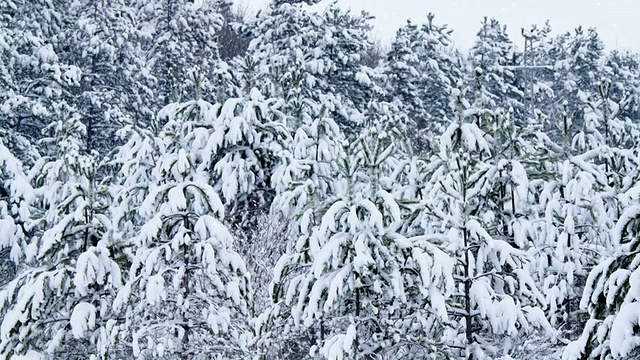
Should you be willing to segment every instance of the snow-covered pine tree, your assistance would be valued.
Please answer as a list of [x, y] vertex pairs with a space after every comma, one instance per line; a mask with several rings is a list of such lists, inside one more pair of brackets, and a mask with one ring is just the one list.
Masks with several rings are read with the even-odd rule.
[[[240, 128], [232, 127], [237, 132], [225, 133], [229, 129], [216, 122], [216, 117], [242, 123], [235, 111], [238, 101], [231, 100], [224, 106], [219, 104], [213, 105], [201, 99], [168, 105], [157, 116], [166, 123], [152, 142], [149, 135], [134, 135], [121, 151], [135, 152], [137, 160], [130, 160], [124, 169], [139, 179], [141, 188], [128, 186], [131, 205], [124, 205], [121, 212], [137, 210], [137, 219], [132, 220], [134, 254], [127, 281], [115, 300], [114, 307], [125, 320], [113, 334], [125, 353], [137, 358], [227, 359], [245, 357], [249, 338], [249, 323], [248, 319], [251, 291], [245, 263], [233, 248], [233, 238], [224, 224], [224, 204], [214, 188], [210, 168], [220, 142], [228, 135], [234, 139], [242, 132]], [[196, 87], [203, 79], [196, 71], [192, 75]]]
[[[77, 69], [62, 62], [55, 50], [56, 43], [52, 41], [53, 37], [64, 31], [63, 17], [60, 12], [62, 1], [11, 1], [0, 4], [0, 81], [0, 100], [2, 115], [0, 127], [12, 130], [35, 142], [40, 136], [40, 131], [52, 121], [57, 120], [61, 114], [56, 113], [57, 104], [63, 100], [63, 89], [66, 82], [73, 82], [77, 75]], [[8, 142], [5, 146], [12, 147]]]
[[242, 65], [243, 69], [237, 77], [244, 79], [244, 88], [258, 87], [268, 97], [281, 97], [288, 99], [300, 93], [317, 103], [321, 103], [323, 96], [334, 96], [336, 107], [331, 116], [339, 124], [344, 132], [356, 137], [358, 124], [362, 122], [362, 114], [368, 104], [381, 90], [373, 81], [376, 77], [374, 71], [360, 63], [360, 56], [372, 46], [368, 37], [369, 27], [368, 23], [369, 17], [365, 14], [357, 16], [332, 4], [321, 13], [317, 13], [305, 8], [300, 4], [293, 4], [289, 1], [276, 1], [271, 4], [268, 10], [257, 19], [255, 23], [249, 25], [254, 38], [249, 46], [248, 56]]
[[616, 103], [621, 104], [619, 117], [623, 120], [640, 118], [640, 100], [637, 89], [640, 87], [640, 61], [636, 54], [626, 51], [614, 50], [606, 55], [602, 71], [604, 77], [611, 79], [612, 85], [612, 100]]
[[[376, 82], [378, 76], [374, 70], [362, 64], [360, 60], [363, 55], [374, 46], [370, 37], [371, 26], [369, 22], [373, 18], [367, 13], [354, 14], [340, 7], [336, 3], [332, 3], [323, 11], [324, 32], [323, 39], [314, 50], [315, 59], [325, 70], [316, 69], [318, 79], [323, 80], [317, 84], [325, 94], [341, 94], [343, 104], [347, 103], [356, 110], [363, 113], [369, 109], [370, 102], [379, 98], [383, 91]], [[346, 134], [358, 130], [348, 128], [350, 124], [346, 123], [341, 126]]]
[[443, 132], [445, 124], [440, 123], [449, 109], [449, 98], [451, 91], [463, 77], [460, 69], [450, 50], [452, 42], [450, 38], [452, 31], [448, 29], [446, 25], [437, 25], [434, 21], [434, 14], [428, 14], [426, 23], [418, 26], [409, 21], [403, 28], [399, 29], [387, 55], [387, 61], [383, 68], [387, 83], [389, 96], [401, 101], [409, 118], [413, 122], [411, 126], [423, 134], [423, 141]]
[[4, 22], [11, 39], [5, 43], [3, 60], [7, 60], [3, 67], [3, 112], [8, 115], [7, 120], [14, 129], [33, 138], [40, 138], [39, 131], [49, 123], [67, 115], [56, 113], [57, 105], [63, 101], [71, 105], [80, 115], [87, 129], [87, 138], [84, 144], [90, 149], [97, 149], [105, 153], [113, 148], [112, 136], [120, 120], [136, 110], [135, 106], [131, 106], [136, 89], [135, 85], [125, 74], [132, 66], [132, 41], [135, 25], [128, 2], [120, 1], [105, 3], [78, 1], [19, 1], [6, 4]]
[[[553, 45], [549, 52], [555, 69], [555, 78], [553, 90], [559, 106], [564, 101], [568, 102], [569, 115], [577, 125], [581, 126], [584, 115], [584, 109], [583, 104], [590, 99], [598, 98], [597, 91], [601, 75], [599, 64], [603, 56], [604, 46], [595, 28], [590, 28], [586, 31], [581, 27], [577, 27], [573, 34], [569, 33], [561, 34], [553, 40]], [[547, 110], [553, 113], [560, 113], [565, 110], [560, 107]]]
[[[0, 246], [0, 288], [13, 279], [23, 256], [23, 246], [28, 238], [25, 226], [30, 218], [30, 207], [34, 197], [30, 182], [24, 172], [39, 156], [37, 149], [21, 134], [11, 129], [4, 129], [0, 126], [0, 148], [1, 155], [0, 190], [0, 218], [1, 228], [5, 228], [4, 242]], [[6, 142], [11, 146], [5, 146]]]
[[158, 132], [156, 119], [152, 120], [149, 128], [139, 126], [133, 122], [124, 126], [116, 133], [123, 144], [111, 155], [108, 165], [113, 172], [109, 190], [113, 197], [112, 203], [109, 209], [110, 213], [110, 218], [113, 224], [113, 246], [117, 248], [118, 262], [125, 271], [130, 267], [135, 250], [135, 245], [131, 240], [136, 236], [139, 229], [146, 221], [139, 213], [139, 206], [147, 197], [154, 182], [153, 170], [160, 152], [156, 139]]
[[120, 266], [111, 258], [108, 235], [111, 225], [106, 213], [108, 198], [105, 186], [97, 181], [97, 163], [94, 156], [82, 153], [85, 128], [81, 121], [69, 110], [69, 119], [50, 124], [46, 131], [52, 135], [43, 139], [43, 155], [30, 174], [36, 185], [36, 210], [28, 226], [31, 233], [25, 248], [24, 268], [2, 293], [1, 300], [3, 317], [1, 327], [0, 354], [9, 357], [34, 351], [50, 357], [78, 359], [94, 356], [102, 357], [109, 353], [110, 342], [107, 330], [114, 324], [110, 308], [111, 302], [121, 284]]
[[89, 151], [98, 149], [103, 155], [112, 150], [116, 145], [113, 141], [115, 132], [127, 114], [128, 95], [131, 87], [128, 78], [123, 77], [124, 70], [129, 64], [123, 60], [127, 58], [124, 52], [130, 50], [130, 39], [133, 35], [135, 25], [131, 16], [131, 8], [126, 1], [113, 1], [108, 3], [88, 1], [63, 2], [59, 11], [63, 11], [64, 34], [56, 34], [52, 41], [56, 52], [64, 62], [73, 65], [77, 73], [75, 78], [65, 86], [64, 99], [77, 110], [86, 129], [86, 138], [83, 142]]
[[539, 219], [536, 234], [531, 238], [535, 244], [537, 262], [535, 271], [539, 286], [543, 289], [548, 304], [547, 315], [550, 322], [555, 328], [561, 331], [560, 337], [573, 337], [574, 332], [580, 325], [576, 322], [579, 318], [577, 303], [588, 269], [592, 266], [594, 254], [602, 250], [595, 240], [596, 231], [591, 231], [593, 222], [588, 200], [598, 196], [594, 191], [595, 180], [591, 174], [594, 169], [590, 163], [578, 160], [572, 147], [573, 138], [578, 132], [569, 115], [567, 103], [566, 110], [560, 118], [560, 126], [554, 134], [555, 141], [545, 133], [538, 132], [539, 145], [536, 158], [540, 161], [535, 176], [531, 183], [531, 190], [536, 196], [530, 217]]
[[[284, 153], [283, 162], [276, 170], [272, 179], [277, 194], [271, 209], [272, 216], [279, 216], [289, 224], [289, 231], [278, 239], [278, 247], [281, 251], [276, 256], [276, 261], [286, 252], [292, 255], [287, 260], [287, 267], [299, 269], [309, 265], [312, 258], [308, 234], [319, 224], [321, 216], [337, 198], [341, 190], [340, 184], [336, 179], [340, 176], [339, 161], [345, 158], [344, 147], [346, 143], [338, 125], [329, 116], [333, 107], [331, 100], [327, 99], [321, 106], [306, 102], [311, 113], [305, 112], [288, 148]], [[282, 295], [278, 285], [271, 285], [277, 287], [270, 290], [275, 300], [275, 305], [265, 309], [259, 320], [260, 324], [259, 343], [262, 351], [282, 357], [293, 357], [308, 353], [309, 343], [312, 339], [307, 332], [289, 331], [292, 321], [289, 308], [280, 306], [279, 300]], [[271, 267], [262, 279], [271, 282], [274, 274]]]
[[[496, 168], [497, 172], [494, 176], [494, 187], [485, 196], [495, 199], [488, 201], [494, 215], [485, 225], [489, 234], [496, 239], [502, 239], [515, 248], [526, 253], [529, 262], [526, 268], [546, 301], [541, 306], [551, 323], [559, 328], [568, 325], [574, 315], [568, 313], [567, 299], [575, 298], [579, 291], [575, 289], [574, 274], [584, 270], [580, 261], [585, 257], [579, 255], [573, 259], [569, 253], [566, 259], [555, 261], [555, 255], [566, 253], [566, 249], [557, 246], [553, 237], [554, 230], [558, 230], [555, 236], [564, 230], [572, 233], [576, 230], [562, 227], [573, 221], [571, 210], [568, 210], [570, 220], [566, 224], [558, 220], [562, 213], [573, 205], [566, 201], [554, 202], [549, 196], [553, 188], [548, 186], [555, 183], [556, 177], [557, 161], [571, 145], [565, 144], [567, 148], [552, 142], [544, 131], [542, 122], [530, 120], [523, 126], [516, 124], [514, 111], [510, 111], [489, 116], [489, 132], [493, 156], [486, 159], [486, 163]], [[513, 338], [510, 354], [513, 358], [530, 357], [546, 357], [558, 352], [561, 346], [557, 331], [548, 331], [550, 327], [546, 324], [542, 328], [529, 332], [524, 336]], [[547, 208], [544, 206], [550, 199], [556, 207]], [[579, 264], [574, 268], [569, 264], [571, 260], [578, 260]], [[559, 211], [553, 216], [549, 216], [549, 211]]]
[[[454, 260], [453, 275], [457, 289], [447, 301], [447, 312], [451, 314], [454, 325], [445, 335], [445, 340], [450, 350], [463, 349], [458, 355], [470, 359], [480, 359], [507, 356], [514, 351], [519, 336], [537, 327], [548, 328], [543, 311], [545, 300], [530, 273], [531, 258], [524, 249], [518, 249], [517, 243], [527, 243], [526, 231], [514, 231], [514, 239], [509, 241], [496, 226], [504, 199], [498, 197], [494, 190], [500, 189], [500, 165], [489, 161], [496, 155], [491, 151], [496, 150], [493, 137], [487, 135], [475, 123], [467, 120], [479, 110], [469, 109], [465, 97], [466, 89], [458, 89], [454, 92], [457, 115], [440, 139], [440, 151], [431, 160], [430, 183], [434, 184], [424, 195], [427, 220], [423, 225], [428, 236], [439, 239], [441, 245]], [[526, 185], [519, 183], [527, 180], [520, 167], [514, 167], [512, 171], [516, 186], [515, 192], [526, 191]], [[518, 221], [508, 224], [513, 232], [518, 226]]]
[[[268, 226], [264, 235], [255, 228], [242, 227], [243, 231], [237, 232], [243, 255], [251, 264], [251, 269], [258, 282], [256, 286], [257, 300], [255, 310], [263, 311], [268, 302], [268, 285], [272, 277], [272, 267], [287, 247], [287, 238], [294, 229], [291, 222], [302, 215], [311, 206], [321, 206], [323, 198], [332, 193], [330, 184], [336, 171], [334, 160], [342, 150], [341, 145], [342, 133], [331, 115], [339, 111], [341, 104], [331, 95], [325, 95], [315, 90], [313, 85], [318, 81], [306, 68], [305, 47], [308, 38], [319, 37], [312, 32], [322, 28], [309, 29], [310, 25], [321, 20], [320, 15], [306, 11], [299, 6], [288, 3], [273, 3], [269, 15], [259, 21], [259, 26], [266, 30], [256, 32], [263, 41], [253, 40], [250, 53], [244, 60], [243, 69], [237, 73], [244, 89], [255, 82], [269, 95], [283, 100], [277, 109], [281, 112], [281, 124], [288, 134], [282, 133], [283, 138], [292, 139], [277, 146], [283, 150], [276, 154], [278, 158], [270, 178], [270, 188], [276, 198], [271, 210], [268, 206], [255, 207], [251, 215], [259, 223], [266, 225], [262, 219], [278, 220], [280, 228], [289, 230], [269, 237], [272, 225]], [[298, 43], [302, 46], [286, 46], [289, 41]], [[262, 205], [271, 204], [270, 199]], [[251, 66], [258, 67], [252, 70]]]
[[518, 65], [518, 52], [506, 33], [506, 26], [501, 25], [496, 19], [485, 18], [477, 35], [476, 42], [471, 51], [470, 63], [475, 72], [474, 76], [469, 83], [481, 82], [484, 92], [480, 94], [474, 94], [476, 102], [480, 101], [483, 108], [508, 110], [510, 108], [514, 109], [518, 120], [522, 118], [524, 95], [520, 79], [516, 77], [514, 71], [508, 67]]
[[626, 177], [625, 183], [629, 184], [624, 192], [617, 196], [624, 210], [610, 233], [611, 239], [616, 247], [615, 253], [603, 259], [591, 271], [587, 279], [580, 306], [587, 311], [590, 316], [580, 337], [567, 346], [563, 354], [563, 360], [606, 358], [635, 358], [640, 355], [638, 325], [640, 314], [638, 302], [640, 296], [637, 279], [639, 273], [638, 266], [639, 257], [638, 248], [640, 237], [640, 205], [638, 184], [640, 180], [639, 176], [636, 149], [636, 161], [635, 170]]
[[221, 59], [228, 62], [237, 57], [242, 57], [245, 55], [250, 39], [241, 32], [242, 25], [247, 22], [248, 14], [245, 9], [240, 8], [235, 5], [234, 1], [230, 0], [220, 0], [218, 3], [218, 10], [224, 20], [224, 24], [218, 33], [218, 38], [217, 40]]
[[206, 148], [212, 157], [208, 165], [214, 174], [213, 181], [214, 188], [222, 197], [228, 209], [228, 218], [239, 224], [248, 222], [256, 211], [269, 208], [274, 196], [274, 187], [271, 182], [273, 173], [281, 161], [280, 155], [290, 137], [284, 122], [285, 115], [279, 110], [284, 102], [271, 98], [266, 99], [254, 88], [247, 97], [239, 98], [231, 98], [224, 102], [212, 122], [213, 131]]
[[620, 118], [621, 112], [627, 104], [628, 98], [619, 94], [619, 87], [615, 86], [610, 78], [602, 77], [598, 87], [598, 96], [591, 99], [586, 103], [587, 107], [584, 111], [585, 115], [582, 131], [573, 139], [575, 149], [584, 155], [586, 160], [590, 159], [602, 168], [607, 179], [606, 186], [617, 188], [622, 187], [625, 175], [633, 170], [633, 165], [629, 164], [634, 155], [629, 150], [639, 146], [638, 125], [627, 118]]
[[236, 79], [240, 87], [248, 91], [253, 88], [259, 89], [261, 93], [268, 97], [284, 99], [284, 103], [281, 109], [288, 117], [287, 126], [292, 132], [301, 125], [304, 114], [309, 111], [309, 101], [314, 98], [314, 92], [312, 88], [316, 81], [306, 70], [306, 61], [309, 43], [306, 38], [318, 38], [310, 24], [320, 21], [317, 14], [304, 10], [301, 6], [286, 2], [273, 2], [266, 11], [253, 23], [247, 26], [247, 31], [253, 38], [249, 45], [247, 55], [242, 59], [236, 59]]
[[[452, 31], [445, 25], [438, 25], [433, 22], [435, 15], [431, 13], [427, 15], [427, 22], [420, 27], [423, 34], [423, 56], [428, 59], [423, 76], [427, 91], [424, 98], [427, 104], [427, 111], [435, 121], [440, 121], [451, 109], [449, 107], [451, 90], [456, 87], [457, 83], [463, 79], [463, 77], [457, 61], [451, 49], [453, 42], [451, 38]], [[433, 123], [434, 134], [438, 134], [445, 129], [446, 125], [442, 124], [436, 127]]]
[[217, 42], [217, 36], [223, 24], [220, 8], [225, 6], [226, 0], [213, 0], [191, 1], [181, 0], [175, 1], [155, 0], [136, 3], [136, 13], [140, 48], [138, 52], [142, 68], [149, 72], [148, 76], [143, 78], [144, 82], [152, 81], [148, 87], [152, 92], [145, 101], [151, 101], [150, 112], [154, 115], [167, 104], [195, 98], [197, 94], [189, 93], [195, 88], [183, 81], [189, 78], [188, 74], [196, 65], [208, 81], [207, 90], [199, 96], [207, 95], [213, 102], [236, 94], [226, 83], [229, 79], [228, 66], [220, 59]]
[[[269, 208], [275, 194], [271, 181], [274, 170], [281, 162], [280, 156], [290, 136], [285, 125], [285, 116], [280, 110], [284, 101], [272, 98], [266, 98], [255, 88], [248, 94], [227, 99], [222, 103], [212, 104], [200, 98], [199, 102], [214, 110], [203, 113], [202, 127], [210, 133], [206, 144], [198, 144], [206, 154], [206, 158], [201, 165], [210, 175], [210, 183], [228, 208], [226, 213], [227, 219], [237, 225], [246, 225], [256, 212]], [[187, 82], [194, 87], [196, 96], [206, 93], [208, 84], [205, 74], [201, 73], [198, 68], [193, 68], [189, 74]], [[154, 134], [144, 130], [148, 134], [132, 137], [134, 147], [138, 142], [147, 149], [156, 146], [148, 137]], [[147, 162], [140, 159], [130, 159], [134, 162]], [[194, 100], [183, 104], [192, 104]]]
[[[449, 275], [454, 265], [443, 252], [423, 239], [408, 239], [401, 234], [404, 217], [407, 213], [395, 197], [407, 160], [404, 131], [399, 126], [402, 122], [387, 105], [372, 108], [368, 118], [372, 120], [368, 128], [355, 143], [349, 146], [346, 156], [339, 160], [341, 172], [336, 181], [338, 193], [316, 215], [313, 208], [299, 220], [300, 231], [296, 246], [281, 258], [277, 266], [272, 291], [275, 306], [287, 317], [290, 333], [306, 333], [315, 345], [311, 349], [311, 356], [330, 359], [350, 358], [397, 357], [408, 353], [430, 359], [442, 353], [437, 346], [447, 315], [443, 300], [453, 289], [453, 279]], [[315, 216], [321, 219], [316, 223], [312, 222]]]
[[553, 87], [555, 79], [555, 74], [553, 68], [553, 62], [550, 57], [551, 47], [551, 40], [550, 36], [552, 29], [548, 20], [543, 26], [533, 25], [527, 29], [522, 29], [522, 34], [530, 43], [531, 48], [522, 54], [521, 68], [514, 72], [521, 79], [522, 89], [525, 93], [525, 97], [523, 100], [526, 106], [526, 112], [524, 115], [529, 118], [529, 123], [539, 121], [540, 114], [556, 115], [550, 111], [554, 108], [554, 102], [558, 100], [554, 96]]
[[565, 111], [562, 115], [555, 142], [545, 135], [538, 135], [549, 147], [537, 157], [542, 165], [539, 169], [545, 175], [535, 184], [540, 216], [543, 223], [538, 232], [536, 246], [540, 263], [538, 267], [540, 282], [549, 303], [548, 315], [551, 322], [562, 331], [562, 336], [574, 339], [584, 326], [582, 311], [578, 306], [579, 298], [583, 290], [588, 272], [596, 265], [601, 257], [611, 253], [615, 247], [608, 235], [622, 212], [618, 195], [628, 189], [628, 174], [634, 171], [634, 154], [625, 148], [636, 141], [633, 134], [637, 134], [637, 127], [619, 119], [620, 104], [613, 101], [614, 88], [609, 80], [604, 78], [599, 88], [599, 99], [583, 104], [585, 117], [581, 127], [572, 123], [569, 113], [569, 103], [565, 102]]
[[427, 115], [424, 108], [425, 106], [422, 96], [423, 91], [422, 87], [424, 84], [421, 80], [422, 60], [417, 52], [417, 47], [420, 46], [418, 36], [418, 25], [408, 20], [406, 25], [398, 29], [395, 37], [391, 44], [391, 48], [387, 54], [387, 60], [384, 66], [384, 74], [389, 87], [389, 95], [397, 99], [401, 100], [405, 110], [410, 119], [416, 122], [426, 122]]
[[313, 105], [312, 112], [303, 114], [301, 123], [293, 135], [293, 140], [286, 152], [285, 161], [276, 169], [273, 179], [277, 195], [277, 200], [274, 205], [274, 210], [281, 211], [287, 216], [297, 218], [310, 210], [322, 205], [325, 200], [336, 192], [334, 180], [338, 173], [338, 160], [343, 157], [345, 139], [338, 125], [329, 115], [334, 105], [329, 97], [322, 105]]

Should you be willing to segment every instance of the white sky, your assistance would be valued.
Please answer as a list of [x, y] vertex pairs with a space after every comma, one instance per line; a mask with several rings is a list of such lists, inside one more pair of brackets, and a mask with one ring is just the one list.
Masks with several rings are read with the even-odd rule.
[[[523, 41], [519, 31], [523, 27], [527, 28], [532, 24], [543, 24], [548, 18], [555, 33], [571, 31], [580, 24], [585, 28], [595, 26], [608, 49], [628, 49], [640, 52], [640, 0], [454, 0], [338, 0], [339, 4], [355, 11], [366, 10], [377, 18], [373, 22], [376, 34], [384, 43], [388, 43], [399, 27], [404, 25], [409, 18], [418, 23], [425, 22], [427, 13], [432, 12], [436, 15], [435, 20], [438, 24], [446, 24], [454, 30], [453, 38], [457, 46], [463, 50], [471, 47], [484, 15], [496, 17], [501, 23], [506, 24], [511, 40], [521, 48]], [[239, 3], [254, 9], [264, 7], [270, 0], [235, 0]], [[324, 5], [332, 0], [323, 0]]]

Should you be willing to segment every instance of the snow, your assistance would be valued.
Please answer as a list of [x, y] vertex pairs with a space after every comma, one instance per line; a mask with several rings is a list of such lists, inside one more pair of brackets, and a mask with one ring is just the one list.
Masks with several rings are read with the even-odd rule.
[[322, 355], [328, 360], [341, 360], [345, 359], [345, 353], [348, 359], [349, 354], [351, 354], [351, 347], [357, 336], [356, 328], [352, 323], [347, 329], [345, 334], [336, 335], [327, 341], [321, 350]]
[[636, 335], [634, 330], [640, 323], [640, 303], [634, 302], [622, 305], [615, 318], [611, 327], [609, 347], [610, 346], [612, 357], [627, 357], [629, 354], [640, 346], [640, 335]]
[[74, 284], [77, 290], [82, 296], [86, 296], [89, 290], [89, 286], [96, 284], [104, 284], [106, 274], [106, 270], [103, 265], [104, 257], [102, 260], [91, 250], [81, 254], [78, 258], [76, 265], [76, 273], [74, 279]]
[[72, 333], [75, 338], [83, 338], [88, 331], [94, 329], [96, 325], [96, 308], [91, 304], [85, 302], [81, 302], [75, 306], [72, 313], [69, 321], [71, 328]]
[[40, 353], [33, 350], [29, 350], [25, 355], [15, 355], [11, 358], [17, 360], [42, 360], [46, 359], [46, 356]]
[[626, 208], [619, 218], [615, 226], [611, 231], [612, 237], [612, 241], [616, 244], [620, 244], [622, 240], [622, 235], [631, 220], [640, 216], [640, 204], [636, 204]]
[[148, 276], [147, 283], [145, 289], [146, 299], [150, 304], [155, 305], [159, 305], [160, 302], [166, 299], [166, 294], [164, 286], [165, 281], [162, 275]]

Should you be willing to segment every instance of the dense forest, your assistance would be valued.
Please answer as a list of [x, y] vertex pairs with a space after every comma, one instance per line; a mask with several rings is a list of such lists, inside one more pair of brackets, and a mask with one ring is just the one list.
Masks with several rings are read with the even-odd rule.
[[639, 359], [640, 353], [640, 57], [632, 52], [606, 51], [595, 28], [553, 29], [548, 22], [522, 30], [527, 47], [517, 47], [500, 22], [490, 17], [479, 23], [475, 45], [469, 51], [453, 48], [450, 29], [431, 13], [420, 23], [406, 22], [386, 49], [374, 43], [369, 15], [352, 13], [331, 3], [319, 10], [308, 6], [320, 0], [275, 0], [255, 16], [241, 16], [228, 0], [3, 0], [0, 11], [0, 359], [560, 359]]

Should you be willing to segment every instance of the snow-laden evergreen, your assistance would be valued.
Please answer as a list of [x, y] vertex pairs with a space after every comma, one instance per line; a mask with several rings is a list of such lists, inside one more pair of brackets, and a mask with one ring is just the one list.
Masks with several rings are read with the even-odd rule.
[[[462, 73], [450, 48], [452, 41], [450, 37], [452, 32], [444, 25], [439, 25], [434, 22], [435, 14], [428, 14], [426, 23], [419, 25], [409, 22], [397, 32], [396, 37], [392, 43], [384, 69], [384, 73], [387, 77], [388, 91], [390, 95], [401, 101], [410, 120], [416, 123], [412, 125], [422, 132], [424, 141], [443, 131], [447, 124], [443, 124], [444, 116], [450, 111], [449, 104], [449, 98], [451, 91], [463, 77]], [[415, 141], [420, 141], [420, 137], [413, 136]]]
[[519, 114], [523, 107], [523, 90], [517, 79], [511, 66], [518, 65], [517, 54], [514, 46], [506, 32], [506, 28], [493, 18], [485, 18], [477, 35], [476, 42], [472, 50], [470, 65], [474, 68], [475, 75], [470, 80], [483, 90], [473, 94], [475, 100], [482, 107], [493, 109], [500, 108], [507, 110], [513, 107]]
[[568, 32], [557, 36], [548, 52], [552, 55], [550, 66], [554, 65], [555, 75], [555, 80], [552, 87], [556, 98], [561, 100], [556, 103], [556, 107], [548, 110], [558, 112], [564, 111], [560, 106], [563, 100], [567, 100], [569, 115], [575, 123], [581, 124], [583, 115], [583, 108], [581, 104], [589, 99], [597, 99], [597, 89], [602, 73], [600, 63], [603, 56], [604, 46], [595, 28], [590, 28], [586, 30], [581, 27], [577, 27], [572, 34]]
[[[478, 109], [469, 109], [464, 94], [466, 89], [460, 89], [454, 92], [457, 115], [440, 139], [440, 151], [431, 158], [430, 183], [435, 185], [428, 188], [425, 204], [427, 218], [423, 225], [426, 235], [437, 239], [448, 255], [454, 259], [453, 273], [456, 289], [447, 302], [447, 310], [451, 314], [453, 325], [445, 334], [446, 341], [452, 350], [458, 347], [462, 348], [458, 355], [470, 359], [492, 358], [509, 355], [514, 349], [520, 336], [538, 328], [549, 329], [543, 310], [546, 306], [546, 302], [532, 275], [533, 257], [522, 247], [528, 243], [526, 229], [518, 229], [518, 221], [500, 224], [504, 209], [502, 202], [508, 201], [506, 206], [522, 201], [517, 198], [512, 201], [504, 194], [497, 193], [500, 189], [509, 188], [522, 199], [527, 197], [526, 173], [515, 162], [494, 161], [495, 139], [485, 134], [471, 119]], [[510, 184], [501, 184], [503, 178], [500, 174], [507, 171], [514, 182]]]
[[638, 276], [638, 256], [637, 252], [638, 236], [638, 221], [640, 213], [640, 206], [638, 200], [638, 190], [637, 185], [619, 198], [624, 201], [625, 208], [615, 226], [611, 231], [611, 236], [618, 249], [612, 256], [606, 258], [593, 268], [587, 279], [580, 306], [589, 312], [590, 318], [585, 325], [582, 336], [567, 346], [563, 355], [563, 359], [613, 358], [634, 358], [640, 354], [637, 326], [640, 314], [640, 309], [638, 305], [638, 286], [636, 280]]
[[51, 357], [69, 356], [75, 358], [105, 355], [109, 350], [109, 335], [103, 330], [113, 325], [111, 303], [122, 282], [120, 266], [111, 258], [109, 234], [111, 223], [106, 211], [109, 199], [104, 185], [97, 180], [98, 165], [94, 156], [83, 153], [81, 139], [86, 129], [77, 117], [71, 115], [69, 120], [54, 122], [47, 129], [52, 136], [43, 139], [46, 151], [31, 171], [31, 176], [35, 185], [35, 204], [37, 209], [26, 224], [30, 236], [22, 250], [24, 265], [17, 277], [3, 289], [1, 299], [3, 316], [1, 331], [0, 353], [8, 357], [34, 350]]
[[[78, 69], [72, 65], [61, 61], [60, 56], [54, 49], [55, 43], [50, 40], [54, 35], [64, 32], [64, 26], [62, 16], [64, 2], [24, 1], [13, 1], [0, 3], [0, 53], [0, 80], [0, 99], [2, 115], [2, 127], [7, 128], [33, 139], [40, 138], [40, 130], [60, 115], [57, 105], [63, 100], [63, 90], [66, 84], [74, 81], [77, 77]], [[4, 145], [12, 148], [12, 143]]]
[[189, 1], [154, 1], [136, 2], [135, 15], [138, 20], [137, 26], [138, 56], [144, 71], [150, 72], [142, 79], [150, 83], [150, 89], [154, 97], [149, 104], [153, 115], [167, 104], [197, 97], [193, 92], [195, 88], [186, 82], [189, 73], [197, 66], [211, 84], [206, 96], [218, 100], [229, 95], [227, 87], [221, 86], [228, 78], [227, 65], [220, 59], [216, 38], [222, 27], [223, 21], [220, 11], [225, 1], [217, 0]]
[[242, 72], [237, 76], [243, 78], [246, 87], [258, 86], [266, 96], [283, 98], [288, 102], [296, 102], [298, 106], [302, 105], [298, 96], [321, 103], [324, 96], [328, 95], [336, 98], [331, 116], [349, 136], [354, 137], [362, 123], [362, 114], [366, 109], [370, 101], [378, 96], [382, 89], [375, 83], [377, 75], [373, 70], [360, 63], [361, 56], [372, 46], [368, 36], [369, 27], [367, 14], [355, 15], [340, 8], [335, 4], [330, 5], [320, 13], [308, 9], [299, 2], [282, 1], [272, 3], [267, 11], [257, 19], [251, 30], [255, 37], [249, 46], [248, 55], [240, 65]]
[[[136, 154], [137, 162], [124, 165], [128, 175], [136, 174], [146, 188], [142, 190], [129, 186], [124, 189], [134, 198], [131, 203], [139, 218], [133, 225], [131, 245], [134, 249], [126, 282], [113, 302], [113, 308], [125, 320], [112, 331], [116, 346], [134, 358], [210, 358], [229, 359], [243, 356], [249, 339], [248, 309], [251, 293], [250, 278], [243, 260], [233, 248], [233, 238], [223, 222], [225, 210], [223, 201], [212, 185], [211, 175], [207, 170], [214, 158], [218, 135], [210, 126], [224, 106], [199, 99], [187, 102], [170, 104], [157, 115], [166, 123], [151, 143], [149, 135], [134, 134], [124, 149]], [[228, 100], [232, 111], [237, 102]], [[133, 173], [129, 165], [141, 168]]]
[[[272, 296], [275, 301], [272, 318], [284, 313], [291, 318], [285, 329], [298, 337], [305, 333], [311, 346], [311, 356], [331, 359], [368, 357], [374, 354], [396, 357], [408, 352], [428, 356], [437, 356], [439, 339], [425, 343], [419, 339], [433, 331], [441, 333], [447, 317], [443, 299], [453, 291], [453, 279], [449, 276], [454, 263], [442, 251], [422, 238], [410, 239], [403, 235], [403, 219], [408, 213], [401, 205], [396, 186], [404, 180], [402, 175], [407, 161], [407, 147], [402, 147], [405, 135], [401, 127], [392, 125], [388, 107], [371, 109], [372, 124], [347, 151], [344, 158], [338, 160], [341, 172], [334, 181], [338, 184], [336, 197], [325, 201], [322, 207], [311, 208], [296, 221], [300, 229], [295, 245], [278, 263], [272, 288]], [[316, 215], [317, 208], [322, 214]]]

